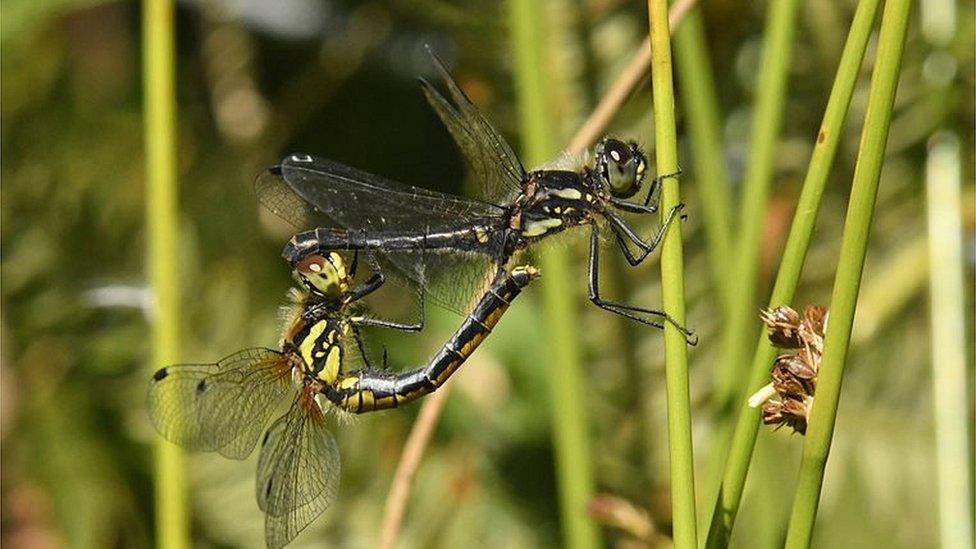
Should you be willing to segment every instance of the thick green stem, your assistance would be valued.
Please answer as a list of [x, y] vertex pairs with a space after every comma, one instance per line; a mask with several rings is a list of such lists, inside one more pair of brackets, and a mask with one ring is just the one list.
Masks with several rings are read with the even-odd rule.
[[[770, 307], [787, 304], [793, 300], [808, 250], [824, 190], [842, 136], [842, 132], [880, 0], [861, 0], [855, 13], [813, 151], [772, 293], [769, 302]], [[739, 405], [739, 413], [711, 519], [706, 545], [710, 548], [727, 547], [741, 499], [760, 423], [760, 409], [750, 407], [743, 400]], [[764, 334], [760, 334], [754, 352], [748, 384], [749, 391], [754, 392], [767, 383], [771, 365], [777, 353]]]
[[[176, 170], [176, 140], [175, 119], [176, 115], [173, 6], [171, 0], [146, 0], [143, 4], [143, 62], [147, 196], [148, 270], [154, 297], [154, 321], [152, 327], [152, 370], [179, 361], [179, 287], [177, 260], [178, 216]], [[158, 437], [156, 450], [155, 469], [157, 547], [175, 549], [188, 546], [188, 524], [182, 451], [177, 447]]]
[[700, 8], [696, 6], [690, 10], [674, 31], [675, 61], [679, 77], [678, 86], [688, 123], [688, 130], [694, 155], [693, 170], [700, 200], [699, 206], [702, 213], [708, 255], [711, 266], [713, 285], [724, 307], [723, 313], [727, 315], [730, 297], [728, 269], [732, 263], [731, 232], [731, 189], [730, 178], [723, 153], [721, 120]]
[[887, 0], [880, 30], [877, 61], [873, 72], [859, 154], [853, 178], [852, 188], [826, 331], [823, 358], [803, 450], [798, 483], [794, 498], [786, 544], [790, 548], [810, 547], [826, 465], [830, 448], [863, 267], [899, 75], [911, 5], [911, 0]]
[[[672, 513], [674, 546], [679, 549], [694, 549], [697, 545], [694, 472], [686, 335], [672, 324], [665, 324], [665, 354]], [[677, 172], [678, 165], [671, 50], [667, 0], [648, 0], [655, 132], [656, 169], [663, 174]], [[682, 234], [680, 222], [671, 224], [662, 244], [661, 261], [663, 307], [676, 321], [683, 324], [685, 320]], [[662, 221], [672, 208], [680, 204], [679, 185], [677, 177], [668, 177], [663, 182], [661, 205]]]
[[[573, 300], [566, 297], [573, 294], [569, 272], [567, 251], [563, 249], [551, 249], [542, 254], [541, 265], [544, 277], [543, 298], [549, 353], [548, 371], [551, 394], [553, 430], [564, 544], [571, 548], [587, 548], [600, 546], [598, 527], [586, 516], [586, 506], [593, 494], [595, 484], [590, 453], [587, 412], [584, 394], [584, 380], [577, 335], [578, 323]], [[529, 165], [539, 165], [559, 151], [553, 128], [546, 75], [543, 3], [535, 0], [510, 0], [510, 21], [515, 59], [518, 104], [523, 138], [524, 157]]]
[[723, 341], [724, 359], [716, 376], [715, 402], [718, 421], [716, 450], [719, 457], [729, 434], [729, 421], [744, 391], [751, 339], [756, 329], [756, 295], [763, 222], [776, 160], [776, 150], [785, 101], [789, 71], [791, 63], [798, 0], [776, 0], [768, 4], [768, 16], [759, 78], [756, 83], [756, 101], [752, 119], [752, 131], [739, 222], [739, 229], [735, 237], [737, 244], [731, 274], [730, 310]]

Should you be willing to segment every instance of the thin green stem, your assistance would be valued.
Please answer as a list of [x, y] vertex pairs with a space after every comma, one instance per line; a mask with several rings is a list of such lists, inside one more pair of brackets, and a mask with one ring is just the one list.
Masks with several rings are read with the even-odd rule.
[[728, 268], [732, 263], [731, 232], [731, 181], [723, 153], [721, 120], [713, 75], [708, 56], [708, 51], [700, 8], [696, 6], [690, 10], [674, 31], [675, 61], [679, 78], [679, 90], [688, 122], [688, 129], [694, 156], [695, 183], [698, 187], [708, 256], [710, 261], [714, 288], [724, 307], [724, 314], [728, 314], [730, 298]]
[[968, 410], [966, 360], [964, 261], [961, 216], [962, 207], [960, 146], [958, 136], [949, 132], [941, 132], [931, 140], [927, 163], [928, 248], [930, 279], [930, 315], [932, 338], [931, 350], [939, 506], [940, 540], [943, 547], [952, 549], [970, 547], [973, 539], [973, 519], [971, 498], [972, 472], [968, 456]]
[[825, 337], [823, 358], [803, 450], [798, 483], [794, 498], [786, 544], [789, 549], [810, 547], [826, 465], [830, 448], [861, 278], [895, 97], [912, 0], [887, 0], [882, 18], [877, 59], [873, 72], [859, 154], [854, 173], [851, 193]]
[[739, 227], [732, 271], [729, 275], [732, 284], [729, 315], [723, 341], [724, 359], [716, 376], [715, 402], [718, 421], [716, 449], [724, 449], [729, 433], [730, 419], [740, 398], [745, 392], [745, 378], [751, 339], [756, 327], [755, 321], [757, 284], [763, 223], [776, 159], [776, 150], [785, 101], [789, 71], [791, 64], [798, 0], [777, 0], [768, 4], [768, 16], [759, 78], [756, 83], [756, 101], [752, 119], [752, 129], [739, 222]]
[[[679, 549], [694, 549], [697, 545], [694, 469], [686, 336], [673, 325], [665, 324], [665, 356], [672, 513], [674, 546]], [[670, 37], [667, 0], [648, 0], [655, 135], [656, 164], [659, 173], [674, 173], [678, 168], [678, 163]], [[685, 318], [682, 234], [680, 223], [672, 223], [662, 243], [661, 259], [663, 308], [678, 322], [684, 324]], [[661, 205], [662, 220], [672, 208], [680, 203], [678, 178], [670, 177], [663, 181]]]
[[[177, 261], [178, 216], [176, 170], [176, 139], [175, 118], [176, 114], [173, 5], [171, 0], [146, 0], [143, 4], [143, 64], [147, 193], [148, 270], [154, 297], [154, 321], [152, 327], [152, 365], [154, 369], [179, 361], [179, 297]], [[187, 548], [189, 531], [185, 489], [183, 455], [179, 448], [158, 437], [156, 446], [155, 471], [157, 547], [168, 549]]]
[[[587, 409], [579, 403], [585, 402], [583, 373], [577, 334], [578, 322], [573, 300], [565, 298], [573, 293], [566, 249], [550, 249], [541, 255], [541, 265], [544, 276], [543, 297], [549, 352], [548, 372], [551, 395], [553, 430], [564, 544], [572, 548], [599, 547], [599, 533], [597, 527], [586, 515], [586, 505], [594, 493], [595, 484], [589, 442]], [[551, 125], [552, 115], [548, 92], [544, 45], [544, 3], [533, 0], [510, 0], [510, 21], [515, 59], [515, 72], [524, 157], [530, 165], [540, 164], [558, 152], [556, 137]]]
[[[770, 300], [770, 307], [787, 304], [793, 300], [808, 250], [825, 186], [842, 136], [842, 132], [880, 0], [862, 0], [859, 4], [851, 25], [815, 144]], [[711, 519], [706, 545], [710, 548], [726, 547], [735, 521], [753, 452], [760, 423], [760, 409], [750, 407], [744, 401], [739, 404], [739, 413]], [[761, 333], [755, 348], [748, 384], [749, 391], [754, 392], [767, 383], [770, 367], [778, 352]]]

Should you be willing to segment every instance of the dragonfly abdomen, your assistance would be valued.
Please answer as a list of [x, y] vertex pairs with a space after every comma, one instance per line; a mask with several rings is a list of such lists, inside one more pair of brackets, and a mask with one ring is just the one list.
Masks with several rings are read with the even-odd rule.
[[421, 368], [399, 374], [393, 374], [368, 370], [361, 370], [340, 378], [331, 386], [323, 388], [323, 394], [338, 407], [353, 413], [361, 413], [391, 408], [408, 403], [433, 392], [448, 380], [491, 332], [514, 298], [533, 280], [539, 276], [538, 270], [530, 266], [514, 268], [510, 274], [500, 270], [494, 282], [462, 325], [427, 365]]
[[318, 228], [296, 234], [286, 245], [282, 251], [282, 257], [292, 265], [296, 265], [302, 259], [310, 255], [339, 250], [355, 251], [360, 250], [376, 250], [384, 252], [393, 252], [399, 250], [415, 251], [429, 249], [482, 253], [492, 255], [499, 245], [500, 228], [504, 226], [504, 220], [497, 218], [455, 227], [432, 227], [426, 231], [392, 231], [370, 232], [363, 230], [347, 230], [324, 228]]

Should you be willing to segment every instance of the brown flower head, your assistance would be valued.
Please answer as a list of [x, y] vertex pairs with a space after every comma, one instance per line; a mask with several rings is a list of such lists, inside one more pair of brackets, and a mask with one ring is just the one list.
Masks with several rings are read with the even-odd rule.
[[799, 329], [801, 321], [800, 316], [796, 311], [789, 307], [785, 306], [781, 306], [774, 309], [768, 309], [760, 313], [761, 318], [767, 326], [769, 339], [775, 346], [783, 348], [797, 348], [801, 347], [802, 343], [800, 338]]
[[763, 419], [764, 424], [776, 425], [777, 429], [785, 425], [802, 434], [806, 432], [809, 412], [813, 402], [823, 349], [823, 343], [828, 314], [826, 308], [819, 306], [806, 306], [802, 319], [796, 311], [785, 306], [765, 311], [760, 315], [769, 330], [769, 339], [775, 346], [796, 351], [776, 357], [771, 373], [772, 382], [750, 398], [750, 406], [762, 405]]

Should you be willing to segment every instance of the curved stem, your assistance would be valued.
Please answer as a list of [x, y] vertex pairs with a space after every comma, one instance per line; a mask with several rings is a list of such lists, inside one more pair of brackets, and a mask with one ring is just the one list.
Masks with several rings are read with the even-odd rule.
[[[603, 95], [594, 109], [571, 139], [566, 150], [571, 153], [580, 153], [601, 137], [610, 121], [650, 69], [651, 57], [651, 48], [649, 40], [645, 40], [638, 48], [625, 69]], [[671, 28], [676, 28], [696, 4], [697, 0], [676, 0], [667, 14]]]
[[384, 516], [381, 525], [379, 545], [381, 549], [393, 549], [397, 540], [411, 490], [414, 477], [441, 414], [452, 384], [448, 383], [432, 394], [426, 397], [409, 435], [394, 474], [394, 478], [384, 506]]

